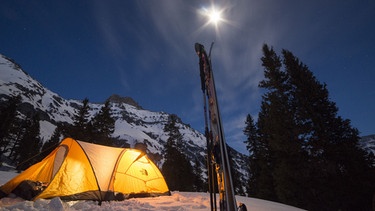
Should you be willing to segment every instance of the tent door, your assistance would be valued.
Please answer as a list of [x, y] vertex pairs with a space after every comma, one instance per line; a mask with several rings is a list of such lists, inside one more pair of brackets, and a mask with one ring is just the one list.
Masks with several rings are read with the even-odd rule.
[[64, 145], [61, 145], [58, 150], [56, 154], [53, 167], [52, 177], [53, 179], [56, 173], [57, 173], [61, 166], [66, 156], [68, 151], [68, 147]]

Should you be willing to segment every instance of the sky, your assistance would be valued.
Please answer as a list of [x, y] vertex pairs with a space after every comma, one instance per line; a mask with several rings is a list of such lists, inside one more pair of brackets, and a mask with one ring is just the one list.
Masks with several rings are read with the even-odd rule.
[[[177, 114], [183, 122], [202, 132], [204, 127], [202, 92], [200, 88], [200, 81], [198, 61], [194, 48], [196, 42], [203, 44], [207, 50], [214, 41], [211, 56], [213, 70], [225, 136], [228, 144], [243, 153], [248, 153], [243, 142], [246, 138], [243, 133], [246, 115], [250, 114], [256, 118], [260, 109], [261, 96], [264, 91], [257, 86], [263, 78], [264, 70], [261, 66], [262, 48], [263, 44], [271, 45], [280, 56], [282, 49], [289, 50], [312, 71], [317, 80], [327, 85], [331, 101], [335, 102], [341, 117], [351, 120], [352, 126], [358, 129], [361, 136], [375, 134], [375, 0], [324, 0], [310, 1], [288, 0], [236, 0], [232, 1], [188, 0], [128, 1], [116, 0], [102, 1], [74, 0], [56, 1], [0, 0], [0, 53], [15, 60], [30, 75], [47, 88], [64, 98], [82, 100], [87, 97], [90, 102], [103, 102], [112, 94], [131, 97], [145, 109]], [[214, 9], [221, 12], [222, 20], [216, 24], [210, 23], [206, 13]]]

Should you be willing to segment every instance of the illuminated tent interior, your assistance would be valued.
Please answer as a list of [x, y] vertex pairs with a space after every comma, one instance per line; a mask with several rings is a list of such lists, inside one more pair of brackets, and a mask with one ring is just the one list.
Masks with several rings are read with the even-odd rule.
[[69, 138], [65, 138], [59, 145], [59, 146], [40, 162], [33, 165], [0, 187], [0, 189], [5, 195], [13, 193], [27, 200], [46, 199], [48, 198], [59, 197], [64, 200], [98, 200], [96, 201], [121, 200], [133, 197], [141, 197], [165, 195], [170, 195], [166, 182], [157, 166], [142, 152], [136, 149], [118, 148], [98, 145], [76, 140]]

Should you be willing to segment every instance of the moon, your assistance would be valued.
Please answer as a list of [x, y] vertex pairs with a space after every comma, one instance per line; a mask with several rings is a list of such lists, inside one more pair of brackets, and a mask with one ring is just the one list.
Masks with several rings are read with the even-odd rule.
[[216, 25], [223, 20], [222, 16], [221, 11], [218, 11], [214, 8], [213, 8], [209, 11], [207, 11], [207, 15], [209, 18], [209, 22], [214, 24]]
[[200, 30], [209, 26], [209, 25], [214, 26], [215, 32], [217, 36], [220, 36], [219, 24], [220, 26], [223, 24], [230, 24], [230, 21], [226, 19], [225, 14], [228, 8], [229, 7], [218, 7], [212, 4], [211, 7], [207, 8], [208, 7], [203, 7], [198, 10], [198, 13], [207, 20], [206, 21], [205, 24], [200, 27], [199, 30]]

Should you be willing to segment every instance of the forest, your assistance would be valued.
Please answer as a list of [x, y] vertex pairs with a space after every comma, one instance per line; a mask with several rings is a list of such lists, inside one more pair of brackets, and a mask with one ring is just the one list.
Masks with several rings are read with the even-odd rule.
[[263, 48], [262, 65], [264, 69], [264, 80], [260, 81], [259, 87], [266, 90], [262, 97], [260, 110], [256, 122], [254, 117], [249, 114], [246, 119], [246, 125], [244, 131], [247, 138], [245, 142], [250, 155], [248, 164], [249, 170], [249, 177], [247, 188], [249, 196], [280, 202], [309, 210], [371, 210], [375, 187], [375, 171], [374, 155], [367, 152], [360, 148], [358, 143], [360, 139], [358, 130], [352, 127], [350, 121], [339, 116], [337, 106], [330, 100], [327, 85], [320, 83], [306, 65], [305, 65], [288, 50], [282, 50], [280, 57], [271, 47], [265, 44]]

